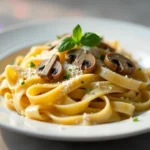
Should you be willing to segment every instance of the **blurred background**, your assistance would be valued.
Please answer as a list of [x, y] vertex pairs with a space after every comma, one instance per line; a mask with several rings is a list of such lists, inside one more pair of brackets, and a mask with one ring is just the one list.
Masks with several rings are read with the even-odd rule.
[[0, 30], [5, 27], [22, 22], [25, 22], [31, 20], [43, 20], [47, 19], [49, 20], [53, 18], [71, 16], [78, 16], [87, 17], [85, 16], [100, 17], [109, 18], [123, 20], [133, 22], [150, 26], [150, 0], [0, 0]]

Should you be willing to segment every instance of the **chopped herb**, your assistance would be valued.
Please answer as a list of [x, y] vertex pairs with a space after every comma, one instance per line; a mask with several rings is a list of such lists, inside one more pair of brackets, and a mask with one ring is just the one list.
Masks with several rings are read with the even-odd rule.
[[84, 81], [81, 81], [82, 84], [84, 84]]
[[70, 73], [71, 71], [73, 70], [69, 68]]
[[100, 58], [103, 62], [105, 58], [105, 56], [103, 55], [101, 55]]
[[140, 71], [142, 71], [142, 69], [140, 68], [137, 69]]
[[25, 81], [23, 81], [19, 84], [24, 85], [25, 83]]
[[50, 44], [48, 44], [48, 46], [53, 46]]
[[20, 63], [20, 62], [18, 62], [17, 64], [19, 67]]
[[66, 75], [64, 75], [64, 79], [69, 79], [70, 78], [70, 74], [69, 73]]
[[43, 70], [45, 67], [45, 65], [42, 66], [41, 67], [40, 65], [39, 70]]
[[133, 117], [133, 122], [138, 122], [139, 120], [136, 116], [134, 119]]
[[87, 88], [86, 91], [87, 95], [91, 90], [90, 88]]
[[36, 65], [32, 62], [30, 62], [30, 68], [34, 68], [35, 66]]
[[59, 39], [62, 37], [58, 35], [56, 36], [58, 40]]

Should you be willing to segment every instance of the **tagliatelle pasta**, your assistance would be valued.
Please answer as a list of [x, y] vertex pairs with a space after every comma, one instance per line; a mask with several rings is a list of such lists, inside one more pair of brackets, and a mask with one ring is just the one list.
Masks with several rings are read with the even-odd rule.
[[[112, 51], [121, 55], [125, 55], [132, 61], [131, 57], [120, 49], [118, 42], [103, 42], [106, 44], [99, 46], [94, 46], [90, 47], [77, 45], [69, 51], [59, 52], [58, 47], [62, 39], [60, 39], [53, 42], [49, 42], [44, 45], [32, 47], [30, 51], [24, 56], [18, 56], [13, 65], [7, 65], [0, 77], [0, 94], [4, 97], [6, 106], [21, 115], [28, 118], [36, 120], [67, 125], [90, 125], [114, 122], [129, 118], [134, 116], [135, 112], [144, 111], [150, 108], [150, 88], [149, 71], [142, 71], [135, 63], [136, 69], [131, 70], [133, 74], [129, 74], [127, 69], [125, 70], [127, 74], [118, 73], [118, 70], [110, 67], [117, 65], [121, 65], [119, 63], [114, 61], [113, 64], [106, 64], [105, 60], [108, 53]], [[81, 67], [79, 63], [81, 58], [77, 58], [82, 54], [78, 54], [78, 49], [85, 52], [82, 56], [84, 60], [83, 64], [86, 65]], [[42, 70], [46, 67], [42, 64], [46, 64], [49, 68], [53, 66], [53, 70], [49, 71], [48, 75]], [[70, 61], [70, 55], [75, 55], [77, 60]], [[58, 71], [54, 66], [54, 65], [60, 69], [60, 75], [56, 76]], [[132, 69], [132, 64], [129, 64], [129, 69]], [[64, 35], [65, 37], [69, 37], [71, 35]], [[58, 56], [53, 60], [53, 56]], [[92, 62], [88, 64], [87, 60]], [[51, 75], [52, 80], [50, 79], [49, 74]]]

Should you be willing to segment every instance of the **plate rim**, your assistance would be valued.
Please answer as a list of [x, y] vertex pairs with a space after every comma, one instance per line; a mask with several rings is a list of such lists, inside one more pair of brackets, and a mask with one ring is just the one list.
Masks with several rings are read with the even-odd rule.
[[[115, 134], [110, 136], [106, 136], [102, 138], [101, 136], [89, 137], [82, 136], [84, 137], [78, 136], [73, 137], [62, 135], [44, 135], [41, 133], [37, 133], [25, 130], [21, 130], [20, 128], [16, 128], [16, 127], [10, 125], [6, 125], [0, 122], [0, 127], [2, 128], [6, 128], [6, 129], [27, 135], [39, 137], [46, 139], [50, 139], [66, 141], [100, 141], [114, 139], [123, 138], [132, 136], [136, 135], [150, 131], [150, 126], [144, 129], [137, 131], [139, 132], [133, 132], [135, 131], [128, 133], [127, 131], [125, 134], [117, 135]], [[50, 22], [58, 20], [60, 18], [54, 18], [54, 19], [46, 21], [47, 20], [40, 22], [42, 21], [36, 20], [30, 21], [26, 23], [22, 23], [16, 24], [6, 28], [2, 29], [2, 30], [0, 33], [1, 34], [12, 31], [20, 29], [33, 25], [37, 26], [35, 25], [50, 23]], [[130, 26], [133, 27], [141, 28], [146, 30], [150, 30], [150, 28], [146, 26], [137, 24], [135, 23], [118, 20], [112, 19], [101, 18], [91, 17], [86, 17], [83, 19], [93, 20], [98, 20], [112, 22], [121, 24], [125, 24]], [[82, 17], [65, 17], [60, 19], [62, 19], [62, 20], [66, 19], [66, 20], [70, 19], [74, 19], [74, 18], [78, 19], [82, 19], [84, 18]], [[0, 58], [4, 58], [8, 55], [4, 55]]]
[[[62, 141], [79, 142], [88, 142], [101, 141], [105, 141], [121, 139], [133, 137], [139, 135], [146, 134], [144, 133], [150, 132], [150, 128], [142, 130], [137, 132], [127, 133], [119, 135], [104, 136], [103, 138], [98, 136], [91, 137], [83, 136], [84, 137], [78, 136], [73, 137], [69, 136], [59, 135], [60, 136], [53, 135], [49, 136], [51, 135], [43, 135], [42, 133], [38, 133], [27, 131], [29, 130], [23, 130], [19, 128], [17, 130], [15, 127], [11, 126], [5, 126], [5, 125], [0, 123], [0, 127], [1, 131], [3, 129], [7, 129], [9, 131], [13, 131], [13, 132], [21, 134], [32, 137], [46, 139], [51, 140]], [[87, 127], [86, 125], [85, 127]]]

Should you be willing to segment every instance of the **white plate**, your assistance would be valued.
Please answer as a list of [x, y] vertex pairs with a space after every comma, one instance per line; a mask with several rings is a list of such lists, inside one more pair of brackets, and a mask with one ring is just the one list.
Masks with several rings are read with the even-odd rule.
[[[150, 37], [150, 29], [145, 27], [129, 23], [117, 21], [103, 19], [81, 18], [64, 18], [41, 23], [31, 23], [8, 29], [0, 33], [0, 51], [1, 69], [4, 68], [4, 63], [10, 63], [11, 59], [8, 57], [4, 59], [3, 58], [25, 47], [29, 47], [29, 46], [55, 39], [56, 35], [63, 34], [61, 33], [71, 32], [73, 27], [77, 24], [81, 25], [84, 31], [88, 31], [95, 32], [103, 36], [108, 40], [118, 40], [126, 50], [132, 53], [142, 66], [146, 68], [150, 66], [150, 53], [149, 49]], [[90, 126], [64, 126], [31, 120], [20, 116], [15, 112], [9, 110], [1, 105], [0, 108], [0, 126], [4, 128], [10, 129], [14, 131], [33, 136], [38, 137], [49, 139], [63, 140], [72, 141], [87, 141], [104, 140], [113, 139], [131, 136], [150, 131], [150, 111], [140, 114], [138, 117], [140, 121], [135, 123], [130, 119], [114, 123], [98, 125]], [[15, 57], [13, 55], [11, 58]]]

